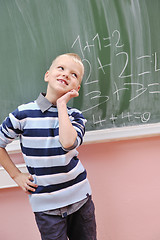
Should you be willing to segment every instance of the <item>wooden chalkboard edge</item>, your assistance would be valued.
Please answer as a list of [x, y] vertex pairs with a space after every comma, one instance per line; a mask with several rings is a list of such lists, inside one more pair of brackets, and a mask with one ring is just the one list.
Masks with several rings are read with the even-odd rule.
[[160, 123], [156, 123], [156, 124], [139, 125], [127, 127], [123, 127], [106, 129], [101, 130], [93, 131], [86, 132], [84, 139], [84, 143], [88, 144], [91, 143], [102, 142], [106, 142], [131, 139], [139, 138], [156, 136], [160, 135]]
[[[18, 187], [18, 186], [12, 179], [6, 171], [5, 171], [3, 167], [0, 167], [0, 189], [2, 189], [14, 187]], [[19, 170], [24, 173], [27, 173], [28, 171], [25, 164], [18, 164], [16, 165]]]
[[[100, 142], [106, 142], [122, 140], [139, 138], [146, 137], [156, 136], [160, 135], [160, 123], [155, 123], [157, 124], [149, 124], [139, 125], [128, 127], [124, 127], [105, 129], [93, 131], [90, 131], [86, 132], [84, 139], [84, 143], [82, 144], [86, 144]], [[20, 147], [19, 140], [15, 140], [10, 144], [6, 148], [9, 153], [15, 153], [20, 152]]]

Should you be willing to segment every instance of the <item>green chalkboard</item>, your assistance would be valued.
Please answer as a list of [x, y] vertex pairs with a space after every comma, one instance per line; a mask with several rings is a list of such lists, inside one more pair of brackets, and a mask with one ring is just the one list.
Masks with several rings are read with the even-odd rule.
[[70, 106], [74, 106], [80, 109], [88, 121], [86, 127], [88, 131], [108, 128], [139, 125], [159, 122], [160, 116], [159, 110], [160, 100], [160, 12], [160, 0], [81, 0], [0, 0], [0, 108], [1, 112], [0, 117], [0, 122], [12, 111], [19, 105], [36, 99], [39, 93], [46, 90], [46, 85], [43, 79], [45, 72], [50, 65], [52, 60], [58, 55], [67, 52], [75, 52], [79, 54], [83, 60], [85, 67], [85, 74], [81, 88], [79, 97], [70, 102]]

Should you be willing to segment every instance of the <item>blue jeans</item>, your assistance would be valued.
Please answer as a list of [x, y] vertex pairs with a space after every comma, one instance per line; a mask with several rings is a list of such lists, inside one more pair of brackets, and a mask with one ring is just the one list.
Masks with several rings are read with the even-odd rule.
[[66, 239], [73, 240], [97, 240], [96, 235], [96, 231], [95, 210], [93, 202], [91, 198], [91, 196], [86, 203], [76, 212], [64, 218], [60, 216], [48, 215], [42, 212], [36, 212], [35, 215], [36, 220], [39, 230], [41, 234], [42, 240], [68, 240]]

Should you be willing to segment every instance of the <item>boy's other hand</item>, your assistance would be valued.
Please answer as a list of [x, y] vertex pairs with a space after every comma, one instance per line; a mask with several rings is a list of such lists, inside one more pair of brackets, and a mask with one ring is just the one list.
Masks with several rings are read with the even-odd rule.
[[74, 89], [66, 93], [57, 100], [57, 107], [59, 103], [63, 103], [67, 104], [69, 100], [75, 97], [78, 97], [79, 95], [78, 91], [77, 91]]
[[37, 184], [33, 183], [33, 179], [34, 180], [31, 174], [27, 173], [21, 173], [20, 171], [20, 173], [13, 178], [13, 179], [18, 185], [19, 186], [20, 186], [25, 193], [30, 194], [32, 193], [30, 192], [35, 192], [35, 191], [38, 186]]

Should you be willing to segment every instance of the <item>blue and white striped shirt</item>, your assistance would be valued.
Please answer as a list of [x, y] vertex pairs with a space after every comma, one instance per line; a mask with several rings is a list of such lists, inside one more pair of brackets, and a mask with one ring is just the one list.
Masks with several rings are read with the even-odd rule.
[[[76, 149], [67, 150], [63, 148], [59, 141], [59, 129], [58, 112], [57, 108], [50, 103], [41, 93], [36, 101], [21, 105], [13, 112], [5, 120], [0, 127], [0, 147], [5, 148], [7, 144], [13, 141], [16, 137], [20, 137], [20, 143], [24, 159], [29, 172], [34, 177], [34, 182], [39, 186], [34, 193], [30, 195], [30, 202], [34, 212], [44, 211], [64, 207], [82, 200], [85, 199], [87, 194], [91, 195], [91, 189], [87, 177], [86, 171], [78, 158], [78, 153]], [[69, 118], [78, 135], [77, 140], [77, 147], [82, 143], [85, 130], [85, 123], [86, 121], [80, 111], [74, 108], [68, 108], [68, 112]]]

